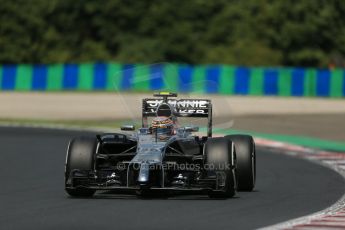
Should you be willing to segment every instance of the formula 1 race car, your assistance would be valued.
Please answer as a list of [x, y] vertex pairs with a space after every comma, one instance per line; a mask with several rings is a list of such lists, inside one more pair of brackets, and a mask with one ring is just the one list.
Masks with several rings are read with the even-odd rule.
[[[65, 190], [70, 196], [81, 197], [93, 196], [97, 190], [110, 190], [114, 192], [129, 193], [140, 195], [156, 193], [187, 193], [191, 194], [199, 193], [206, 194], [210, 197], [222, 198], [233, 197], [236, 191], [252, 191], [255, 185], [256, 173], [256, 160], [255, 145], [252, 137], [247, 135], [229, 135], [222, 137], [212, 137], [212, 104], [210, 100], [200, 99], [172, 99], [178, 97], [176, 93], [161, 92], [154, 94], [155, 98], [143, 99], [142, 112], [142, 126], [136, 133], [133, 125], [122, 126], [123, 133], [107, 133], [90, 137], [78, 137], [70, 141], [67, 152], [65, 168]], [[178, 120], [183, 118], [207, 118], [207, 136], [198, 136], [192, 134], [199, 131], [199, 126], [178, 126]], [[151, 124], [147, 121], [152, 119]]]

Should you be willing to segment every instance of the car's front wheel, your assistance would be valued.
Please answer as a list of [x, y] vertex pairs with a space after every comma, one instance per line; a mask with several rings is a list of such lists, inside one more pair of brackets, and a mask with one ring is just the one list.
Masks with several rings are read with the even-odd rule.
[[65, 170], [65, 190], [70, 196], [77, 197], [89, 197], [94, 195], [95, 190], [86, 188], [78, 187], [71, 187], [68, 183], [69, 178], [72, 171], [77, 169], [78, 170], [92, 170], [94, 166], [94, 158], [97, 146], [97, 142], [96, 138], [88, 137], [79, 137], [72, 140], [69, 144], [67, 152]]
[[254, 189], [256, 180], [256, 156], [255, 145], [254, 141], [252, 137], [248, 135], [229, 135], [224, 137], [227, 138], [235, 144], [236, 153], [237, 157], [237, 165], [238, 187], [238, 191], [251, 191]]
[[236, 179], [235, 172], [236, 160], [236, 156], [235, 149], [232, 142], [226, 138], [218, 137], [216, 138], [209, 138], [205, 145], [205, 157], [206, 155], [205, 168], [209, 175], [216, 176], [217, 180], [217, 187], [213, 190], [209, 192], [209, 197], [214, 198], [229, 198], [235, 196], [236, 186]]

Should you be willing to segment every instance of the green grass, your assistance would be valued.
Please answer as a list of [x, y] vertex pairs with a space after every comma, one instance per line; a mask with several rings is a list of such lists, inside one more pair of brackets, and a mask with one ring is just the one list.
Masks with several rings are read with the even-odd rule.
[[285, 135], [277, 134], [268, 134], [264, 133], [250, 132], [238, 130], [232, 130], [214, 129], [214, 133], [221, 133], [225, 135], [230, 134], [246, 134], [271, 140], [288, 143], [301, 146], [320, 149], [327, 150], [345, 152], [345, 143], [343, 142], [327, 140], [312, 137], [302, 136]]

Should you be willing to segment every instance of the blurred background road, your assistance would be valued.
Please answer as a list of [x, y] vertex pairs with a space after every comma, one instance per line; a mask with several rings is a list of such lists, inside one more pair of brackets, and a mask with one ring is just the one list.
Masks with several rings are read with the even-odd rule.
[[[314, 137], [345, 142], [345, 101], [338, 99], [312, 98], [295, 98], [226, 96], [214, 95], [192, 95], [181, 94], [180, 97], [193, 98], [208, 98], [212, 100], [214, 105], [214, 127], [231, 128], [238, 130], [265, 133], [297, 135]], [[34, 121], [60, 121], [61, 124], [65, 121], [81, 121], [90, 122], [90, 126], [106, 121], [110, 123], [113, 121], [123, 120], [136, 121], [140, 120], [141, 110], [141, 100], [146, 97], [152, 97], [152, 94], [132, 93], [37, 93], [0, 93], [0, 119], [9, 121], [27, 119]]]

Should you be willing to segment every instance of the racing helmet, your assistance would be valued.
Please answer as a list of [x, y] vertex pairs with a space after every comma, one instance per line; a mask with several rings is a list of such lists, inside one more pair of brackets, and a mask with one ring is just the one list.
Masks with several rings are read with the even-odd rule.
[[158, 136], [159, 136], [160, 139], [165, 138], [172, 135], [174, 130], [174, 123], [172, 118], [171, 117], [161, 116], [157, 116], [159, 117], [155, 117], [152, 121], [152, 126], [151, 124], [152, 129], [152, 133]]

